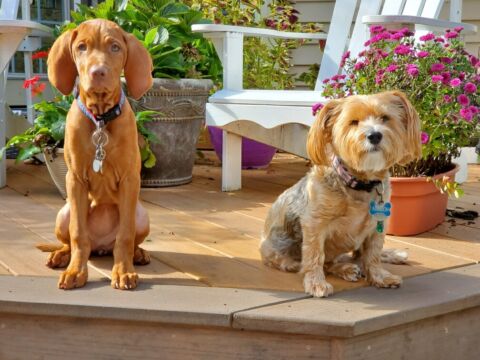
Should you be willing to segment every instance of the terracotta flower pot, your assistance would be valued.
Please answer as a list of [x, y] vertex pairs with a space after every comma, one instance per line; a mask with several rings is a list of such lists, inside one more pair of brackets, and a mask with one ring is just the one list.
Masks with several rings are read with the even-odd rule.
[[[428, 231], [432, 229], [444, 221], [448, 198], [447, 194], [441, 194], [440, 192], [432, 182], [427, 182], [425, 177], [408, 178], [406, 177], [391, 177], [391, 198], [392, 208], [387, 227], [387, 234], [402, 236], [413, 235]], [[440, 179], [446, 176], [453, 180], [455, 174], [460, 168], [455, 164], [455, 168], [445, 173], [434, 176], [433, 179]]]

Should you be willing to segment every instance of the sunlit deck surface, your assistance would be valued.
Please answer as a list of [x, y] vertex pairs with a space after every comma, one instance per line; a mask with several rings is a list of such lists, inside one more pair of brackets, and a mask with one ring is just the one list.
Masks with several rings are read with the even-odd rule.
[[[65, 292], [55, 288], [60, 271], [45, 267], [46, 255], [35, 248], [35, 243], [56, 242], [53, 230], [57, 211], [64, 203], [44, 166], [8, 163], [7, 178], [8, 186], [0, 191], [0, 358], [30, 353], [22, 344], [31, 340], [29, 347], [48, 358], [54, 358], [79, 345], [68, 336], [94, 337], [97, 347], [84, 348], [86, 358], [110, 358], [108, 350], [116, 346], [130, 356], [136, 352], [144, 358], [154, 358], [163, 352], [165, 358], [281, 358], [285, 357], [339, 359], [362, 358], [369, 346], [373, 359], [396, 359], [392, 352], [408, 348], [414, 360], [418, 354], [439, 354], [439, 359], [459, 354], [452, 344], [464, 344], [464, 355], [479, 354], [474, 334], [480, 331], [480, 223], [478, 218], [474, 221], [448, 219], [431, 231], [417, 236], [407, 237], [387, 236], [386, 247], [408, 250], [408, 265], [385, 265], [392, 272], [405, 277], [404, 287], [397, 290], [378, 290], [366, 286], [365, 282], [352, 283], [329, 277], [336, 294], [330, 299], [312, 299], [303, 293], [301, 276], [268, 268], [261, 263], [258, 248], [260, 233], [269, 207], [278, 195], [301, 178], [309, 169], [308, 161], [286, 154], [278, 154], [266, 170], [243, 170], [243, 190], [226, 194], [220, 191], [221, 168], [213, 161], [207, 165], [195, 165], [193, 182], [185, 186], [141, 190], [141, 198], [150, 215], [151, 232], [143, 246], [150, 251], [152, 262], [146, 266], [136, 266], [141, 282], [137, 290], [128, 293], [110, 288], [111, 256], [93, 257], [89, 262], [89, 282], [85, 288]], [[468, 181], [463, 185], [465, 196], [459, 200], [450, 200], [448, 207], [480, 211], [480, 165], [470, 165]], [[64, 352], [56, 353], [50, 348], [59, 342]], [[131, 337], [125, 333], [120, 341], [115, 337], [124, 330], [133, 333]], [[205, 164], [214, 156], [207, 152]]]

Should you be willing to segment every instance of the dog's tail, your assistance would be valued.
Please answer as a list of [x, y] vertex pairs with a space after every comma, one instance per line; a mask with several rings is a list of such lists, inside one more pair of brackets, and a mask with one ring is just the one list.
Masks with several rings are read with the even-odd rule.
[[40, 243], [42, 244], [36, 244], [35, 247], [43, 252], [52, 252], [58, 250], [59, 250], [64, 246], [60, 244]]

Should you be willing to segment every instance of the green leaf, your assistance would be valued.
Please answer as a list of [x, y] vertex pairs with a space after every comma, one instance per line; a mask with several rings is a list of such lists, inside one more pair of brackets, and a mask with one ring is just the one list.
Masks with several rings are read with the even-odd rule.
[[144, 166], [147, 168], [152, 168], [156, 163], [156, 158], [152, 151], [150, 151], [148, 159], [145, 161], [144, 162]]
[[158, 33], [157, 28], [153, 28], [146, 33], [144, 42], [147, 47], [151, 45], [156, 43], [157, 40], [158, 42], [159, 37]]
[[16, 160], [17, 163], [21, 161], [25, 160], [36, 154], [40, 153], [41, 151], [42, 150], [38, 147], [32, 144], [24, 148], [21, 148], [17, 157]]

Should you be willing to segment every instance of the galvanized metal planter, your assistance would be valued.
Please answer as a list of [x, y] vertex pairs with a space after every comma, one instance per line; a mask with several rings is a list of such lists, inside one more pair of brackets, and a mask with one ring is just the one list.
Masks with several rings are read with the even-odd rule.
[[151, 146], [157, 160], [156, 165], [151, 169], [142, 168], [142, 187], [159, 187], [185, 184], [191, 182], [196, 150], [196, 146], [201, 128], [205, 121], [205, 105], [208, 99], [209, 92], [213, 85], [212, 80], [184, 79], [177, 80], [167, 79], [154, 79], [154, 85], [138, 102], [130, 101], [135, 111], [152, 110], [162, 113], [154, 117], [154, 121], [148, 122], [145, 126], [157, 135], [160, 142]]
[[66, 199], [67, 195], [66, 190], [66, 176], [68, 169], [64, 157], [64, 148], [58, 148], [48, 147], [42, 150], [45, 158], [45, 163], [54, 183], [59, 191], [63, 199]]

